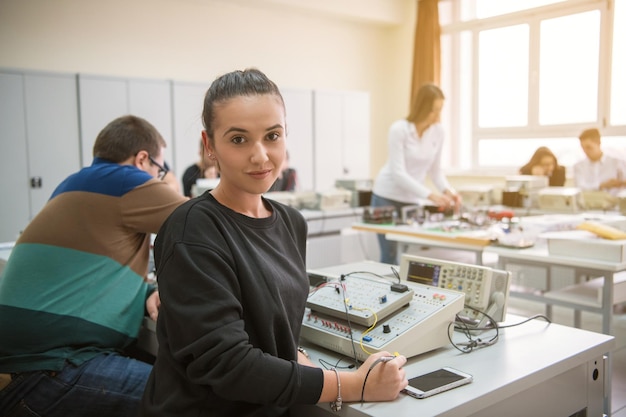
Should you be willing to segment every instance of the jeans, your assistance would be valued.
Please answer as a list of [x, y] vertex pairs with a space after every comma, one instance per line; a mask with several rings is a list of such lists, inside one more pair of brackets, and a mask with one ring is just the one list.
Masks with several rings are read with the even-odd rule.
[[[381, 256], [380, 262], [395, 265], [399, 265], [398, 252], [398, 243], [396, 242], [387, 240], [384, 234], [379, 234], [377, 235]], [[370, 205], [373, 207], [394, 206], [398, 215], [401, 213], [401, 208], [411, 204], [408, 204], [384, 198], [372, 193]]]
[[136, 416], [146, 383], [152, 368], [149, 364], [113, 353], [104, 353], [78, 366], [67, 364], [60, 372], [38, 371], [13, 374], [11, 382], [0, 393], [0, 416], [5, 417], [114, 417]]

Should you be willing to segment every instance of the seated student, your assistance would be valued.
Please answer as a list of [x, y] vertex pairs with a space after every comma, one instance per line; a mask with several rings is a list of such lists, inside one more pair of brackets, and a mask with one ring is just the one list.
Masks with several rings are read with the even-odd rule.
[[601, 147], [601, 138], [600, 131], [594, 127], [583, 131], [579, 137], [579, 141], [586, 158], [578, 162], [574, 166], [574, 177], [576, 186], [583, 190], [604, 190], [614, 194], [618, 192], [620, 188], [626, 186], [626, 161], [620, 158], [604, 153]]
[[565, 167], [558, 164], [558, 161], [556, 157], [548, 147], [539, 147], [532, 156], [529, 162], [519, 169], [520, 174], [525, 175], [532, 175], [549, 176], [549, 186], [563, 186], [565, 182]]
[[155, 257], [163, 306], [157, 324], [158, 354], [143, 398], [140, 417], [174, 416], [181, 417], [216, 416], [297, 416], [290, 408], [297, 404], [331, 403], [339, 411], [342, 401], [383, 401], [396, 399], [408, 383], [404, 368], [406, 357], [399, 355], [386, 362], [376, 361], [390, 352], [373, 353], [356, 371], [317, 368], [298, 347], [309, 286], [306, 270], [307, 222], [298, 210], [263, 197], [278, 176], [286, 155], [286, 126], [284, 101], [278, 87], [259, 70], [249, 69], [229, 73], [217, 78], [206, 93], [203, 114], [203, 139], [206, 147], [220, 164], [221, 178], [217, 187], [177, 208], [160, 230], [155, 243]]
[[289, 167], [289, 154], [287, 151], [285, 159], [279, 175], [275, 182], [272, 185], [269, 190], [269, 192], [276, 191], [295, 191], [297, 184], [297, 174], [295, 169]]
[[199, 153], [199, 160], [187, 168], [184, 173], [182, 178], [183, 188], [183, 194], [188, 197], [191, 197], [191, 191], [193, 186], [199, 178], [218, 178], [219, 174], [218, 167], [215, 161], [210, 157], [208, 153], [204, 151], [204, 146], [202, 140], [200, 140]]
[[125, 356], [122, 352], [135, 342], [145, 313], [156, 319], [160, 302], [157, 290], [146, 282], [151, 232], [155, 233], [173, 210], [187, 199], [164, 181], [162, 177], [173, 175], [164, 169], [163, 150], [166, 144], [159, 132], [146, 120], [128, 115], [113, 120], [98, 135], [94, 143], [92, 164], [69, 176], [55, 190], [47, 203], [21, 234], [6, 264], [0, 284], [0, 416], [75, 416], [106, 417], [135, 416], [152, 365]]

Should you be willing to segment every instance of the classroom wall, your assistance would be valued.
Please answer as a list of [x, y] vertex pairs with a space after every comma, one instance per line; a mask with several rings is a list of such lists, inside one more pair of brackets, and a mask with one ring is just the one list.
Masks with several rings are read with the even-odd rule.
[[371, 96], [371, 169], [373, 178], [387, 158], [386, 140], [388, 125], [407, 114], [416, 0], [318, 0], [147, 0], [0, 0], [0, 67], [130, 77], [138, 77], [209, 82], [218, 75], [231, 70], [252, 66], [260, 68], [281, 86], [293, 88], [354, 90], [370, 91]]

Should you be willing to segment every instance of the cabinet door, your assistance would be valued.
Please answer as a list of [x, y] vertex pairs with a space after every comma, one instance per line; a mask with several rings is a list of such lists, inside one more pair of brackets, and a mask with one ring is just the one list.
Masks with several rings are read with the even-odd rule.
[[98, 133], [111, 121], [120, 116], [131, 114], [144, 118], [154, 125], [168, 143], [165, 153], [165, 159], [170, 165], [173, 158], [171, 108], [171, 95], [169, 82], [162, 80], [145, 80], [116, 78], [86, 75], [80, 74], [79, 79], [79, 88], [81, 129], [80, 127], [82, 166], [89, 166], [93, 159], [93, 146]]
[[314, 94], [314, 158], [315, 186], [315, 191], [323, 191], [334, 187], [336, 179], [342, 177], [344, 168], [343, 159], [344, 148], [343, 144], [342, 101], [342, 96], [340, 92], [324, 92], [316, 91]]
[[182, 181], [182, 175], [187, 167], [199, 160], [199, 146], [201, 138], [201, 133], [203, 129], [202, 120], [202, 116], [204, 97], [210, 83], [191, 83], [174, 81], [172, 85], [172, 115], [174, 127], [174, 132], [173, 147], [175, 155], [175, 172], [178, 179]]
[[287, 137], [287, 147], [290, 159], [289, 163], [290, 167], [296, 169], [298, 181], [298, 191], [314, 191], [313, 148], [313, 94], [311, 90], [282, 89], [281, 93], [285, 102], [286, 109]]
[[0, 241], [13, 241], [45, 204], [56, 187], [64, 178], [79, 169], [79, 150], [76, 81], [74, 75], [21, 72], [1, 72], [0, 78], [0, 188], [5, 198], [1, 206], [0, 223]]
[[353, 91], [316, 91], [314, 95], [315, 157], [315, 190], [322, 191], [334, 187], [336, 179], [369, 179], [370, 113], [369, 93]]
[[369, 179], [371, 175], [370, 170], [370, 97], [368, 92], [354, 91], [344, 93], [343, 98], [343, 121], [344, 125], [343, 156], [343, 179]]
[[29, 179], [38, 184], [41, 178], [41, 186], [30, 186], [30, 218], [34, 217], [46, 203], [55, 189], [66, 177], [80, 169], [78, 110], [76, 80], [76, 75], [63, 75], [25, 74], [26, 117], [29, 169]]
[[125, 80], [84, 75], [80, 74], [78, 79], [80, 108], [79, 109], [81, 123], [80, 124], [81, 160], [82, 167], [91, 165], [93, 158], [93, 146], [98, 134], [109, 122], [118, 117], [128, 113], [127, 96], [126, 92], [127, 88]]
[[2, 196], [2, 203], [0, 203], [0, 242], [16, 240], [20, 232], [28, 222], [30, 209], [26, 141], [24, 85], [23, 75], [0, 72], [0, 188]]
[[172, 116], [171, 83], [165, 80], [150, 80], [132, 79], [128, 81], [128, 113], [141, 117], [153, 124], [163, 137], [167, 144], [164, 153], [164, 159], [169, 164], [171, 169], [175, 170], [174, 148], [173, 141]]

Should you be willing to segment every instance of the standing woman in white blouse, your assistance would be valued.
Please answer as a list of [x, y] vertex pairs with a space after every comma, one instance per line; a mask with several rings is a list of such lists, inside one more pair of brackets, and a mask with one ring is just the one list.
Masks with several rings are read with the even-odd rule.
[[[382, 168], [374, 182], [371, 206], [377, 207], [386, 206], [394, 206], [399, 214], [403, 206], [422, 204], [426, 198], [443, 210], [461, 202], [460, 196], [450, 185], [442, 171], [440, 162], [444, 138], [444, 131], [439, 119], [444, 102], [444, 95], [440, 88], [433, 84], [426, 84], [419, 89], [413, 101], [410, 113], [406, 118], [394, 122], [389, 129], [388, 140], [388, 160]], [[381, 251], [381, 263], [398, 264], [397, 242], [387, 241], [384, 234], [379, 234], [378, 238]], [[434, 191], [424, 183], [428, 176], [438, 191]]]

